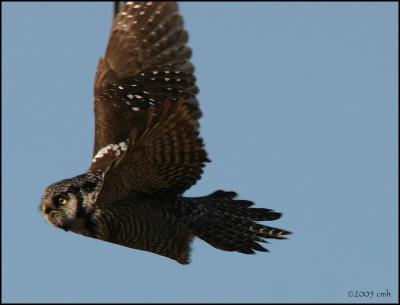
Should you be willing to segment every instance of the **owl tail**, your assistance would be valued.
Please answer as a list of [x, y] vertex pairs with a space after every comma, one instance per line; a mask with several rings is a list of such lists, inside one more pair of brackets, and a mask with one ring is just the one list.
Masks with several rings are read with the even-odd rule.
[[185, 212], [187, 225], [189, 226], [194, 234], [216, 248], [228, 251], [236, 251], [247, 254], [253, 254], [257, 251], [269, 252], [257, 242], [261, 242], [268, 243], [264, 238], [283, 239], [292, 232], [259, 224], [258, 221], [272, 221], [280, 218], [282, 214], [266, 208], [251, 208], [253, 202], [245, 200], [237, 200], [233, 199], [238, 195], [234, 192], [227, 192], [220, 190], [204, 197], [190, 198], [184, 198], [185, 202]]

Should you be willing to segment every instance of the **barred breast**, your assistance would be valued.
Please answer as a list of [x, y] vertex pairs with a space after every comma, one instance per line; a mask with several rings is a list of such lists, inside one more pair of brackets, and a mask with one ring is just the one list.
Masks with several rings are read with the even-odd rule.
[[133, 195], [104, 209], [100, 209], [93, 213], [92, 217], [93, 230], [87, 230], [92, 232], [89, 236], [124, 246], [141, 250], [148, 251], [171, 258], [183, 264], [189, 264], [190, 246], [193, 236], [183, 222], [179, 212], [168, 202], [162, 202], [153, 198], [148, 198]]

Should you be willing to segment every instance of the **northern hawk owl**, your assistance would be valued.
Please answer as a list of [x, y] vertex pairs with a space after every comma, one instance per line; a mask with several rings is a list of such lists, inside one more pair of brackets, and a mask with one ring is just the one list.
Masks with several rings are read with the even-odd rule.
[[236, 199], [236, 192], [218, 190], [207, 196], [194, 198], [184, 197], [183, 193], [200, 179], [205, 162], [209, 162], [199, 130], [198, 119], [202, 116], [196, 96], [198, 89], [195, 82], [194, 67], [190, 61], [191, 51], [187, 44], [188, 34], [183, 26], [183, 21], [176, 2], [127, 2], [116, 14], [105, 55], [99, 61], [95, 79], [94, 97], [95, 133], [93, 159], [89, 169], [84, 174], [52, 184], [46, 189], [40, 207], [45, 219], [51, 224], [59, 228], [128, 247], [152, 252], [173, 259], [182, 264], [189, 264], [191, 240], [196, 236], [218, 249], [252, 254], [256, 251], [268, 251], [258, 242], [266, 242], [265, 238], [284, 239], [289, 231], [263, 225], [258, 221], [271, 221], [280, 218], [281, 214], [270, 209], [252, 207], [252, 201]]

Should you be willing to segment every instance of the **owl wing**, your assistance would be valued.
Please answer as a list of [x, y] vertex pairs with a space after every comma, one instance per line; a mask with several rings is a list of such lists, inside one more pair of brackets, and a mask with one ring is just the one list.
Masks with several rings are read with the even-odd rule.
[[186, 44], [188, 40], [188, 35], [183, 26], [183, 21], [175, 2], [127, 2], [125, 6], [115, 17], [111, 34], [104, 58], [100, 58], [95, 79], [95, 99], [94, 103], [95, 119], [95, 132], [94, 155], [111, 143], [118, 143], [125, 140], [133, 128], [138, 128], [149, 107], [157, 107], [166, 99], [172, 100], [182, 98], [196, 121], [201, 115], [196, 97], [198, 91], [193, 74], [194, 68], [190, 62], [191, 50]]
[[103, 184], [97, 200], [98, 204], [114, 202], [125, 197], [132, 192], [137, 192], [154, 196], [179, 196], [199, 179], [203, 171], [204, 163], [209, 161], [202, 140], [199, 136], [198, 126], [192, 116], [188, 107], [182, 99], [176, 102], [166, 100], [158, 107], [150, 107], [143, 119], [142, 128], [133, 128], [127, 140], [113, 145], [96, 155], [91, 166], [91, 171], [103, 170]]

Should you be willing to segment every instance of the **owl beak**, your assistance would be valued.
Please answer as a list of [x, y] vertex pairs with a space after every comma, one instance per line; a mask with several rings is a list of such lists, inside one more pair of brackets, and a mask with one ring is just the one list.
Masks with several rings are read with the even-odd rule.
[[47, 205], [43, 204], [41, 207], [41, 212], [45, 215], [49, 214], [51, 212], [52, 208]]

